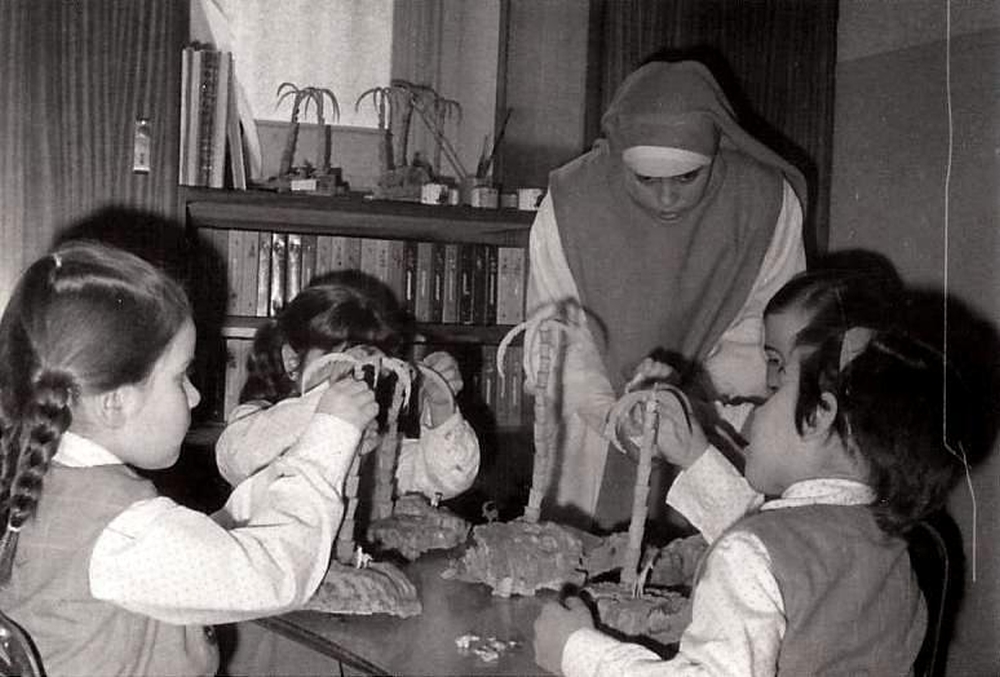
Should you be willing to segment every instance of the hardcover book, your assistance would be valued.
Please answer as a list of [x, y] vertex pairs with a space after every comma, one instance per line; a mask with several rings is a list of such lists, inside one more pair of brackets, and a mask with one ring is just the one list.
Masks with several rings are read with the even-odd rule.
[[259, 317], [267, 317], [270, 313], [271, 285], [271, 266], [272, 234], [268, 231], [258, 231], [258, 271], [256, 277], [257, 287], [255, 315]]
[[444, 245], [444, 268], [443, 287], [442, 322], [448, 324], [458, 323], [458, 270], [459, 244], [449, 243]]

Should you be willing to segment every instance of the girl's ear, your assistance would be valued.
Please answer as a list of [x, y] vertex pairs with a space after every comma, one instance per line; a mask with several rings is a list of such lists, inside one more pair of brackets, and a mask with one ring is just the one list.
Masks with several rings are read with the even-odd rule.
[[289, 344], [286, 343], [281, 346], [281, 355], [284, 368], [289, 377], [293, 380], [297, 381], [299, 376], [300, 359], [297, 353], [293, 350]]
[[139, 403], [139, 393], [136, 387], [132, 385], [124, 385], [109, 391], [95, 395], [82, 397], [80, 402], [85, 412], [85, 416], [93, 422], [109, 429], [117, 429], [124, 425], [131, 413]]
[[815, 436], [826, 437], [833, 431], [833, 427], [838, 411], [838, 402], [836, 396], [830, 392], [823, 392], [820, 397], [819, 403], [807, 418], [804, 425], [803, 437]]

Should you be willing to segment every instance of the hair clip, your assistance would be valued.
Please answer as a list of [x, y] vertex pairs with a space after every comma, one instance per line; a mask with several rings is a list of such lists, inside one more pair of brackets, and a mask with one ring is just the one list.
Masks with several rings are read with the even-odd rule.
[[841, 371], [862, 352], [863, 352], [868, 345], [874, 333], [873, 330], [867, 327], [852, 327], [845, 332], [843, 336], [839, 361], [839, 368]]
[[62, 263], [61, 257], [59, 253], [52, 253], [51, 256], [54, 262], [54, 268], [57, 270], [61, 269]]

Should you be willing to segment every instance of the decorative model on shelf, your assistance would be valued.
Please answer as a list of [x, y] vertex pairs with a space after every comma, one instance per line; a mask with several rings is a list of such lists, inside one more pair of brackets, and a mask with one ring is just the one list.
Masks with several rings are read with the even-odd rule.
[[[314, 194], [331, 195], [346, 193], [350, 187], [343, 181], [341, 168], [331, 166], [331, 129], [326, 123], [324, 101], [329, 98], [331, 117], [334, 122], [339, 119], [339, 104], [331, 89], [310, 86], [300, 87], [290, 82], [283, 82], [277, 90], [278, 105], [288, 97], [292, 97], [291, 122], [280, 162], [278, 175], [267, 180], [263, 186], [281, 191], [300, 190]], [[293, 166], [299, 135], [300, 115], [307, 115], [311, 103], [315, 105], [319, 134], [315, 164], [305, 160], [302, 166]], [[298, 189], [297, 184], [304, 186]]]
[[[379, 153], [381, 165], [381, 174], [374, 192], [375, 198], [420, 201], [421, 187], [428, 182], [447, 182], [441, 173], [441, 156], [446, 159], [459, 183], [469, 176], [446, 132], [448, 123], [453, 120], [457, 122], [461, 120], [461, 107], [458, 102], [441, 96], [432, 87], [394, 78], [388, 86], [371, 88], [360, 95], [355, 104], [357, 110], [365, 99], [370, 98], [375, 108], [381, 136]], [[414, 113], [434, 139], [433, 161], [428, 161], [417, 151], [410, 158], [409, 147]]]

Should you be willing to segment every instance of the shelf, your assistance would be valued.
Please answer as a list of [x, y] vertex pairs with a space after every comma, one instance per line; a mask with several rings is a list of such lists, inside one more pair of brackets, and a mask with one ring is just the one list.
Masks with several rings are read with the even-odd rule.
[[[478, 325], [432, 324], [420, 323], [416, 325], [417, 342], [488, 344], [498, 345], [503, 338], [514, 326], [510, 325]], [[257, 317], [244, 317], [230, 316], [220, 331], [223, 338], [252, 339], [257, 329], [266, 323], [269, 318]], [[519, 344], [521, 339], [515, 338], [514, 344]]]
[[479, 209], [463, 206], [443, 206], [383, 200], [370, 200], [356, 194], [330, 197], [276, 193], [268, 191], [240, 191], [188, 188], [186, 194], [186, 220], [192, 227], [293, 232], [326, 233], [363, 237], [436, 241], [460, 241], [512, 246], [526, 246], [534, 212], [506, 209]]

